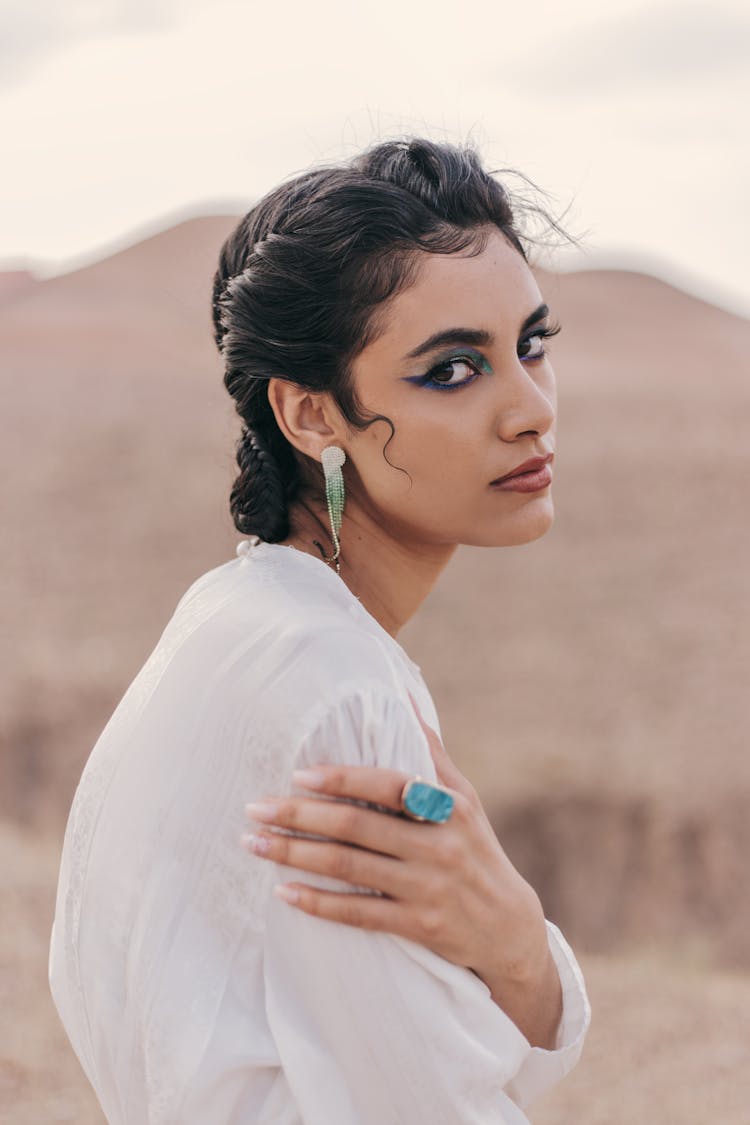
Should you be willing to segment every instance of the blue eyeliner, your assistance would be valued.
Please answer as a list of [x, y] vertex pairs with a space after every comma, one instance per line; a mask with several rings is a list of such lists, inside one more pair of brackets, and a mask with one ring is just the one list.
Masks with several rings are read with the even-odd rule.
[[[494, 370], [483, 355], [468, 346], [461, 351], [454, 350], [446, 353], [434, 363], [426, 373], [418, 375], [401, 377], [405, 381], [434, 390], [456, 391], [471, 384], [482, 374], [491, 375]], [[435, 373], [447, 368], [451, 364], [462, 362], [475, 369], [473, 375], [456, 383], [441, 383], [434, 378]], [[555, 335], [562, 329], [559, 323], [552, 326], [544, 326], [531, 330], [519, 343], [520, 347], [536, 337], [544, 339]], [[531, 356], [519, 356], [521, 363], [535, 363], [547, 356], [547, 349], [543, 348], [541, 352]]]
[[[480, 373], [487, 374], [492, 374], [492, 367], [482, 354], [470, 348], [466, 348], [461, 351], [451, 350], [437, 360], [425, 374], [403, 377], [405, 381], [427, 387], [428, 389], [453, 391], [473, 383]], [[476, 369], [474, 375], [455, 384], [443, 384], [433, 380], [432, 376], [438, 371], [454, 363], [462, 362]]]

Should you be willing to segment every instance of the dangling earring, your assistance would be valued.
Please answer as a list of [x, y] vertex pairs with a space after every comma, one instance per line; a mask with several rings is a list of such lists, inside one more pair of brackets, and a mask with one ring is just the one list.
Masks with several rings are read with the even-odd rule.
[[345, 495], [343, 475], [341, 469], [345, 461], [345, 454], [342, 448], [336, 445], [329, 445], [322, 450], [321, 459], [325, 480], [326, 499], [331, 528], [331, 535], [335, 550], [332, 556], [326, 556], [323, 547], [318, 541], [314, 541], [320, 550], [325, 562], [336, 562], [336, 572], [340, 574], [340, 544], [339, 537], [344, 507]]

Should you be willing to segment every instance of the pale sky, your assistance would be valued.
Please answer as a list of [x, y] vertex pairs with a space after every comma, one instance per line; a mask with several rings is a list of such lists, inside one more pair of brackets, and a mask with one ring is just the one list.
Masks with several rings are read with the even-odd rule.
[[3, 0], [0, 5], [0, 131], [4, 150], [0, 220], [0, 264], [8, 269], [25, 265], [47, 276], [74, 268], [188, 215], [222, 211], [240, 213], [281, 180], [312, 165], [348, 156], [373, 141], [413, 132], [452, 141], [475, 140], [489, 167], [517, 167], [544, 189], [567, 227], [584, 238], [584, 252], [558, 254], [557, 268], [604, 265], [641, 268], [750, 316], [749, 170], [746, 107], [750, 102], [750, 14], [743, 0], [713, 0], [703, 3], [572, 0], [505, 5], [499, 0], [460, 4], [443, 0], [329, 0], [262, 3], [251, 0]]

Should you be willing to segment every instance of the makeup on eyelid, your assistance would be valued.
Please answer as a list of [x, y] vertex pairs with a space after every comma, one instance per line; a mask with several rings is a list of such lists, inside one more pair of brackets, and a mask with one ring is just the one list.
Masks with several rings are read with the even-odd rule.
[[[480, 373], [493, 374], [493, 368], [482, 354], [469, 347], [465, 347], [460, 353], [454, 350], [437, 359], [424, 374], [403, 377], [404, 381], [438, 390], [455, 390], [473, 383]], [[462, 362], [472, 365], [478, 369], [472, 376], [453, 383], [441, 382], [433, 378], [436, 373], [452, 364]], [[537, 338], [544, 340], [560, 332], [562, 327], [559, 323], [549, 326], [541, 326], [530, 332], [518, 344], [523, 345]], [[543, 346], [542, 351], [532, 355], [518, 356], [522, 363], [532, 363], [542, 359], [549, 353]]]
[[[480, 371], [485, 374], [492, 374], [492, 367], [484, 356], [470, 348], [466, 348], [461, 352], [451, 351], [442, 358], [436, 360], [425, 373], [417, 375], [404, 377], [404, 381], [420, 385], [426, 385], [436, 389], [449, 389], [467, 384], [474, 381]], [[438, 381], [432, 381], [432, 377], [438, 372], [452, 364], [458, 364], [462, 362], [478, 369], [473, 375], [454, 384], [447, 383], [443, 384]]]

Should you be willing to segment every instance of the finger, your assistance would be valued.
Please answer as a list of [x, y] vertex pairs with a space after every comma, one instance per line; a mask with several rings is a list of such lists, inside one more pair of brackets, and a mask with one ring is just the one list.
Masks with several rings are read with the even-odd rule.
[[313, 841], [280, 833], [269, 832], [243, 838], [243, 843], [253, 854], [285, 866], [335, 878], [359, 887], [367, 887], [392, 897], [402, 899], [412, 894], [419, 882], [417, 874], [411, 865], [394, 858], [344, 844], [324, 841]]
[[383, 767], [329, 765], [317, 767], [313, 770], [299, 770], [292, 773], [293, 782], [304, 788], [311, 788], [333, 796], [367, 801], [397, 812], [402, 812], [401, 796], [404, 786], [415, 775]]
[[440, 738], [435, 730], [426, 724], [422, 716], [414, 696], [409, 692], [409, 696], [421, 726], [425, 734], [438, 777], [441, 783], [460, 792], [464, 792], [469, 783], [454, 764], [444, 747]]
[[312, 887], [306, 884], [279, 884], [274, 889], [274, 894], [307, 913], [321, 918], [364, 929], [389, 932], [409, 936], [408, 917], [404, 907], [395, 900], [363, 894], [327, 891]]
[[358, 846], [382, 854], [401, 859], [422, 859], [434, 850], [434, 831], [448, 828], [443, 824], [416, 823], [405, 817], [396, 817], [382, 811], [364, 808], [349, 801], [323, 798], [283, 797], [270, 802], [252, 803], [246, 806], [246, 815], [253, 820]]

